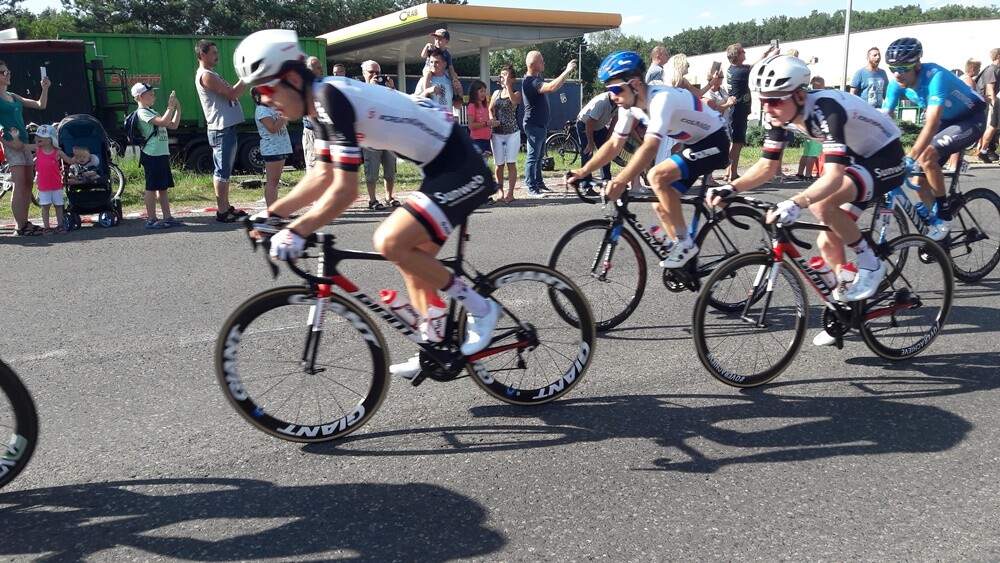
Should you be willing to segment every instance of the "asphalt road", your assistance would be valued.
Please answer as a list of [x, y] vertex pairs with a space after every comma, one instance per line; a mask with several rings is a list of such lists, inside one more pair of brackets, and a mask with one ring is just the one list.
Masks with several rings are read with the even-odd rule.
[[[273, 281], [238, 229], [196, 216], [184, 228], [148, 232], [137, 219], [111, 229], [90, 226], [64, 237], [0, 238], [0, 284], [4, 289], [0, 355], [20, 373], [36, 399], [42, 426], [41, 444], [25, 473], [0, 493], [0, 521], [7, 532], [0, 548], [2, 559], [103, 560], [620, 561], [1000, 561], [998, 357], [1000, 272], [977, 285], [959, 284], [950, 323], [928, 351], [909, 361], [888, 365], [855, 339], [840, 350], [807, 346], [787, 372], [767, 387], [742, 392], [715, 382], [697, 362], [688, 328], [693, 295], [668, 293], [652, 276], [643, 302], [631, 320], [599, 340], [593, 365], [577, 388], [564, 399], [541, 407], [518, 408], [494, 401], [469, 380], [411, 386], [396, 380], [380, 411], [367, 426], [341, 442], [306, 447], [272, 438], [248, 426], [229, 408], [215, 379], [211, 356], [217, 332], [228, 313], [254, 292], [294, 280], [287, 274]], [[474, 216], [471, 263], [483, 271], [518, 260], [545, 262], [556, 239], [567, 227], [600, 211], [559, 196], [487, 208]], [[352, 209], [332, 228], [343, 246], [371, 249], [370, 234], [384, 214]], [[351, 271], [370, 291], [401, 284], [391, 267], [380, 265]], [[1000, 169], [980, 169], [966, 187], [997, 185]], [[388, 337], [395, 360], [407, 358], [411, 350], [397, 336]], [[810, 336], [818, 327], [819, 309], [813, 306]], [[761, 192], [777, 200], [780, 189]]]

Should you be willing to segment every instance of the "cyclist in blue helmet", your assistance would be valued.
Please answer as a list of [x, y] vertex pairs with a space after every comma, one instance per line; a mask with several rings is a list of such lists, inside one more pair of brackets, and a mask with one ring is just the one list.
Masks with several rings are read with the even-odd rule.
[[[618, 108], [618, 119], [612, 136], [583, 167], [567, 172], [567, 181], [577, 183], [619, 155], [635, 123], [647, 127], [643, 141], [625, 167], [605, 187], [607, 197], [616, 200], [650, 163], [654, 164], [647, 175], [658, 202], [652, 207], [675, 244], [660, 265], [666, 268], [679, 268], [688, 263], [699, 251], [689, 233], [682, 213], [680, 198], [701, 176], [726, 167], [728, 163], [729, 142], [722, 117], [689, 90], [665, 85], [648, 85], [644, 80], [645, 65], [641, 57], [633, 51], [617, 51], [607, 56], [598, 68], [598, 75]], [[675, 143], [683, 143], [685, 148], [673, 155], [671, 150]]]
[[950, 230], [952, 211], [949, 207], [941, 166], [949, 157], [973, 144], [982, 136], [986, 126], [985, 101], [979, 94], [942, 66], [932, 63], [921, 63], [922, 45], [917, 39], [906, 37], [892, 42], [886, 50], [886, 61], [895, 81], [888, 86], [882, 110], [891, 115], [900, 99], [904, 96], [926, 110], [923, 129], [906, 157], [914, 170], [924, 169], [927, 180], [917, 193], [929, 210], [937, 203], [936, 215], [926, 235], [936, 241], [944, 239]]

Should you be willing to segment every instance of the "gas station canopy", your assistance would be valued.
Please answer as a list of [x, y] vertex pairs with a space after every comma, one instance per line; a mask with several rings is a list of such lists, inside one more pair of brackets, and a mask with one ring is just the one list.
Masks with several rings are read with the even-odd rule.
[[618, 28], [621, 23], [621, 14], [509, 8], [445, 4], [422, 4], [319, 36], [327, 41], [328, 61], [359, 63], [370, 58], [382, 64], [417, 63], [422, 61], [421, 50], [431, 39], [429, 35], [437, 29], [448, 29], [450, 36], [449, 50], [453, 58], [477, 54], [482, 58], [492, 51], [580, 37], [585, 34]]

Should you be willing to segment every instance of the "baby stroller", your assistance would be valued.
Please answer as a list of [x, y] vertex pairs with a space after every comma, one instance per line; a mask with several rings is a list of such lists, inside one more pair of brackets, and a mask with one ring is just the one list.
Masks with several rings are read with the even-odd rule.
[[100, 122], [90, 115], [77, 114], [65, 117], [57, 126], [58, 146], [66, 155], [73, 155], [73, 147], [86, 147], [91, 154], [98, 157], [98, 177], [79, 183], [70, 183], [64, 174], [66, 198], [64, 221], [67, 229], [77, 229], [82, 225], [81, 215], [98, 215], [97, 221], [100, 226], [107, 227], [117, 225], [123, 218], [121, 197], [124, 190], [125, 181], [123, 173], [111, 160], [111, 142]]

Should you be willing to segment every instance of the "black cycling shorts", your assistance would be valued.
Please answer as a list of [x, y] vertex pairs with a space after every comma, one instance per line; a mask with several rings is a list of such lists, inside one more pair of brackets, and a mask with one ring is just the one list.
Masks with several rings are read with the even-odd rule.
[[856, 220], [867, 206], [877, 198], [902, 185], [906, 175], [906, 167], [904, 161], [905, 154], [902, 144], [897, 138], [868, 158], [855, 157], [854, 162], [843, 170], [847, 177], [851, 179], [857, 188], [857, 195], [853, 202], [844, 204], [840, 207]]
[[714, 132], [704, 139], [689, 146], [685, 146], [682, 150], [670, 156], [669, 160], [675, 163], [681, 171], [681, 179], [670, 184], [683, 195], [702, 176], [717, 170], [726, 168], [729, 164], [729, 140], [724, 128]]
[[496, 192], [496, 182], [482, 156], [476, 149], [464, 129], [456, 125], [438, 156], [423, 168], [424, 178], [419, 191], [414, 193], [402, 206], [423, 225], [434, 243], [443, 245], [455, 226], [459, 225], [491, 196]]
[[983, 111], [977, 109], [953, 120], [942, 122], [938, 132], [933, 138], [931, 143], [937, 150], [939, 154], [939, 164], [944, 164], [951, 155], [959, 152], [970, 146], [981, 138], [986, 128], [986, 116]]

